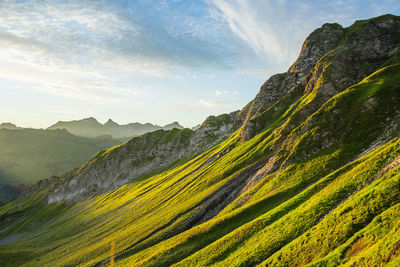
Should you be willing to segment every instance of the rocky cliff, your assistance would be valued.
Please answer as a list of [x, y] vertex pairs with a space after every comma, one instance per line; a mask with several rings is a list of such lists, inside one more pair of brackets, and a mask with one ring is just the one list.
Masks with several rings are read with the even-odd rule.
[[160, 171], [169, 166], [181, 160], [186, 160], [220, 142], [234, 131], [236, 126], [235, 122], [238, 112], [234, 112], [230, 114], [225, 114], [218, 116], [211, 116], [205, 120], [203, 124], [195, 131], [188, 129], [178, 129], [179, 125], [177, 122], [170, 125], [171, 130], [160, 130], [135, 137], [126, 143], [98, 153], [83, 166], [64, 175], [60, 178], [52, 178], [55, 183], [49, 196], [49, 202], [68, 200], [78, 201], [98, 194], [110, 191], [138, 178], [144, 175]]
[[[174, 129], [170, 132], [159, 131], [135, 138], [125, 144], [97, 154], [84, 166], [64, 176], [50, 194], [49, 202], [65, 200], [77, 200], [101, 193], [107, 192], [141, 176], [162, 169], [179, 160], [187, 159], [215, 145], [238, 129], [243, 140], [249, 140], [262, 130], [269, 126], [274, 116], [280, 116], [291, 107], [292, 118], [280, 128], [280, 141], [275, 148], [277, 154], [288, 142], [287, 135], [316, 111], [330, 98], [397, 58], [399, 54], [400, 38], [400, 18], [390, 15], [386, 15], [370, 20], [358, 21], [347, 29], [337, 24], [325, 24], [310, 34], [305, 41], [298, 58], [286, 73], [274, 75], [261, 86], [260, 91], [254, 99], [240, 111], [209, 118], [195, 131]], [[265, 174], [274, 170], [283, 162], [274, 156], [264, 166], [261, 173]], [[252, 184], [261, 174], [257, 173], [251, 180]]]
[[83, 166], [65, 175], [37, 183], [29, 195], [0, 207], [0, 243], [5, 244], [0, 251], [0, 264], [53, 266], [106, 265], [110, 262], [110, 248], [114, 253], [115, 263], [122, 266], [382, 266], [398, 266], [400, 262], [400, 66], [400, 17], [387, 15], [368, 20], [358, 21], [346, 29], [336, 24], [325, 24], [308, 37], [297, 60], [286, 73], [271, 77], [262, 87], [255, 100], [240, 111], [209, 118], [195, 131], [187, 129], [154, 132], [135, 138], [120, 146], [100, 152]]
[[348, 87], [355, 84], [381, 67], [396, 59], [399, 54], [399, 18], [392, 15], [386, 15], [369, 20], [357, 21], [349, 28], [343, 28], [337, 24], [325, 24], [307, 37], [297, 60], [286, 73], [274, 75], [264, 83], [256, 97], [240, 113], [240, 120], [243, 124], [242, 137], [246, 140], [250, 139], [259, 129], [267, 126], [262, 118], [261, 114], [269, 109], [275, 103], [274, 110], [281, 108], [288, 99], [299, 99], [304, 96], [312, 93], [311, 97], [303, 102], [304, 107], [299, 115], [304, 119], [314, 112], [331, 97]]

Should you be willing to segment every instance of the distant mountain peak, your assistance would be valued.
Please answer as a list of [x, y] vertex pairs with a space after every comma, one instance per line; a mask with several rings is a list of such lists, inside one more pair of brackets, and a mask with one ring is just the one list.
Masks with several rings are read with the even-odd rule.
[[104, 124], [104, 126], [109, 127], [121, 126], [119, 124], [114, 121], [110, 118], [111, 119], [107, 119], [109, 120]]
[[164, 127], [148, 123], [143, 124], [138, 122], [135, 122], [127, 124], [119, 124], [114, 121], [110, 118], [103, 124], [99, 122], [94, 117], [90, 117], [79, 120], [67, 121], [60, 121], [53, 125], [47, 129], [65, 129], [74, 135], [83, 137], [92, 138], [96, 138], [100, 136], [111, 136], [114, 138], [121, 138], [137, 136], [150, 132], [162, 129], [169, 130], [174, 128], [183, 129], [184, 127], [180, 125], [177, 121], [166, 125]]
[[164, 126], [163, 129], [168, 129], [166, 130], [174, 128], [182, 129], [184, 128], [183, 126], [179, 124], [180, 123], [176, 121], [174, 122], [173, 122]]
[[15, 124], [8, 122], [4, 123], [1, 123], [0, 125], [0, 129], [18, 129], [18, 128]]
[[80, 121], [82, 121], [92, 123], [101, 124], [97, 121], [98, 120], [93, 117], [87, 117], [89, 118], [85, 118]]

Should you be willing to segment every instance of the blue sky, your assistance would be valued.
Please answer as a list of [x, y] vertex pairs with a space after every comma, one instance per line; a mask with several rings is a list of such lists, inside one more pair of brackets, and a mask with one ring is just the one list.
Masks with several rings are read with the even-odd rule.
[[308, 34], [326, 22], [337, 22], [347, 27], [358, 19], [364, 19], [388, 13], [400, 15], [400, 1], [396, 0], [320, 0], [291, 1], [287, 0], [192, 0], [87, 1], [83, 0], [71, 1], [20, 1], [2, 0], [0, 4], [0, 114], [0, 122], [12, 122], [25, 127], [46, 127], [59, 120], [71, 120], [92, 116], [104, 123], [109, 117], [120, 123], [137, 122], [150, 122], [162, 125], [176, 120], [189, 127], [199, 124], [209, 115], [215, 115], [240, 109], [255, 96], [263, 82], [272, 74], [286, 71], [298, 55], [302, 43]]

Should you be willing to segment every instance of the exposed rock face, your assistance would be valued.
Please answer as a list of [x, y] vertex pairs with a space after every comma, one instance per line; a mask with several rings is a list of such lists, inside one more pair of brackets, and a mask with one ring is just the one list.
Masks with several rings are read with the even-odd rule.
[[299, 85], [304, 94], [308, 94], [315, 90], [315, 96], [302, 111], [302, 117], [306, 118], [314, 112], [327, 100], [348, 87], [357, 83], [384, 65], [388, 60], [397, 56], [400, 51], [400, 18], [390, 15], [386, 15], [374, 19], [356, 22], [348, 28], [343, 28], [337, 24], [325, 24], [320, 28], [311, 33], [304, 43], [299, 57], [286, 73], [274, 75], [264, 83], [256, 97], [240, 113], [240, 119], [243, 123], [242, 136], [244, 140], [250, 139], [254, 133], [254, 123], [250, 120], [256, 117], [266, 110], [278, 100]]
[[[362, 79], [384, 65], [388, 60], [392, 59], [400, 54], [400, 18], [388, 15], [369, 20], [358, 22], [346, 29], [337, 24], [325, 24], [311, 34], [304, 43], [299, 57], [286, 73], [274, 75], [264, 83], [256, 97], [240, 111], [218, 116], [210, 116], [195, 132], [188, 129], [180, 130], [176, 129], [169, 132], [159, 131], [136, 138], [121, 146], [97, 155], [88, 163], [78, 170], [63, 177], [58, 184], [57, 188], [50, 194], [49, 202], [65, 200], [80, 200], [90, 195], [109, 191], [139, 176], [167, 166], [177, 160], [190, 157], [207, 149], [218, 143], [240, 127], [243, 140], [247, 140], [256, 134], [263, 126], [256, 128], [253, 120], [283, 97], [296, 89], [301, 92], [298, 98], [307, 97], [301, 108], [294, 116], [296, 120], [285, 125], [281, 131], [282, 141], [295, 128], [318, 109], [326, 100]], [[271, 159], [261, 167], [262, 174], [274, 170], [278, 163]], [[256, 182], [256, 178], [249, 177], [250, 181]], [[261, 175], [257, 172], [256, 177]]]
[[49, 202], [73, 199], [76, 200], [83, 199], [92, 194], [96, 194], [114, 189], [122, 185], [130, 180], [155, 169], [160, 169], [173, 162], [189, 155], [188, 147], [193, 131], [188, 130], [173, 130], [169, 133], [162, 130], [146, 134], [138, 138], [134, 138], [125, 144], [112, 149], [100, 152], [96, 155], [86, 164], [79, 169], [63, 177], [65, 180], [53, 195], [49, 196]]
[[211, 116], [206, 119], [199, 128], [195, 131], [193, 136], [190, 142], [190, 146], [194, 148], [195, 151], [205, 150], [218, 143], [225, 138], [238, 129], [237, 120], [238, 115], [240, 111], [236, 111], [228, 114], [224, 114], [217, 116]]
[[228, 136], [236, 129], [235, 124], [237, 112], [229, 114], [224, 114], [216, 117], [211, 115], [201, 126], [198, 130], [194, 131], [187, 129], [179, 129], [175, 128], [169, 131], [161, 130], [143, 135], [132, 139], [127, 143], [109, 150], [103, 151], [97, 154], [86, 164], [79, 169], [73, 171], [65, 175], [59, 179], [55, 179], [56, 184], [49, 196], [49, 203], [66, 200], [71, 200], [78, 201], [93, 195], [110, 191], [121, 186], [127, 182], [153, 171], [160, 170], [164, 168], [178, 160], [188, 158], [196, 154], [204, 151], [216, 144]]
[[[387, 15], [369, 20], [358, 21], [347, 29], [343, 29], [340, 35], [340, 28], [335, 24], [327, 24], [313, 33], [306, 40], [299, 58], [287, 73], [277, 75], [284, 78], [278, 79], [274, 75], [264, 84], [256, 98], [251, 104], [257, 107], [258, 105], [265, 106], [257, 110], [263, 110], [271, 106], [271, 101], [277, 94], [277, 88], [283, 92], [288, 92], [294, 88], [282, 87], [283, 81], [289, 81], [296, 69], [304, 71], [303, 80], [291, 80], [294, 87], [298, 83], [303, 92], [302, 97], [308, 100], [295, 115], [296, 121], [283, 126], [280, 133], [280, 141], [276, 142], [275, 152], [282, 157], [271, 157], [258, 174], [253, 176], [249, 181], [249, 187], [265, 175], [290, 164], [290, 159], [286, 158], [298, 137], [303, 135], [306, 131], [310, 130], [313, 121], [311, 117], [307, 127], [299, 127], [302, 123], [321, 107], [329, 99], [349, 87], [358, 83], [363, 79], [384, 66], [388, 62], [398, 59], [400, 54], [400, 17]], [[334, 39], [329, 41], [327, 46], [322, 42], [323, 49], [313, 48], [319, 52], [312, 54], [307, 49], [307, 43], [323, 31], [323, 27], [334, 27], [336, 34], [328, 35]], [[314, 148], [313, 154], [317, 154], [321, 150], [334, 145], [341, 137], [341, 133], [334, 133], [331, 137], [324, 133], [320, 135], [315, 135], [315, 139], [324, 138], [325, 143]], [[249, 119], [244, 123], [241, 136], [245, 141], [254, 136], [255, 123]], [[393, 122], [391, 127], [384, 136], [384, 141], [388, 140], [391, 132], [396, 126]], [[374, 102], [372, 98], [365, 105], [366, 110], [374, 109]], [[309, 54], [314, 60], [307, 60], [303, 57], [303, 53]], [[255, 117], [261, 112], [251, 113], [255, 110], [250, 109], [249, 113]], [[342, 110], [333, 112], [343, 112], [342, 116], [347, 116]], [[381, 143], [381, 137], [374, 142]], [[334, 47], [323, 54], [324, 49], [328, 49]], [[281, 165], [284, 158], [285, 164]], [[268, 88], [267, 92], [262, 90]]]
[[304, 91], [305, 95], [312, 92], [316, 95], [313, 98], [303, 110], [303, 116], [306, 117], [312, 114], [324, 103], [333, 96], [360, 81], [382, 67], [392, 58], [397, 58], [400, 47], [400, 18], [390, 15], [386, 15], [374, 19], [362, 21], [356, 21], [353, 25], [346, 29], [346, 33], [339, 45], [321, 58], [313, 71], [309, 74], [310, 78], [305, 87]]
[[294, 64], [289, 69], [286, 73], [277, 74], [270, 77], [261, 87], [259, 92], [256, 96], [241, 112], [240, 120], [243, 122], [251, 118], [260, 114], [296, 86], [301, 83], [313, 68], [320, 58], [339, 44], [345, 33], [345, 29], [338, 24], [324, 24], [322, 27], [316, 30], [308, 36], [303, 45], [302, 49], [298, 58]]

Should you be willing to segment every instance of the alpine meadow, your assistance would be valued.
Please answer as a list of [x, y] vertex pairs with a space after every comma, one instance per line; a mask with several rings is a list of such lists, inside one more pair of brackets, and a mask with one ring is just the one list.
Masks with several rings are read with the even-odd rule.
[[[400, 16], [389, 14], [356, 21], [347, 27], [334, 23], [326, 23], [310, 33], [304, 41], [297, 58], [287, 71], [270, 76], [250, 102], [239, 110], [220, 115], [210, 115], [197, 127], [185, 128], [176, 122], [169, 124], [132, 123], [120, 125], [111, 120], [103, 124], [92, 118], [76, 121], [61, 121], [46, 129], [30, 129], [7, 126], [0, 130], [0, 180], [9, 186], [25, 185], [17, 195], [11, 188], [7, 200], [0, 202], [0, 266], [400, 266]], [[157, 42], [149, 37], [149, 45], [139, 49], [155, 49]], [[235, 97], [236, 93], [217, 91], [217, 96]], [[68, 24], [68, 31], [74, 31], [74, 24]], [[168, 116], [169, 121], [180, 120]], [[188, 52], [181, 47], [181, 54]]]

